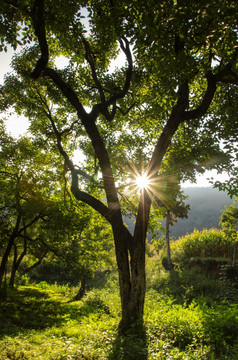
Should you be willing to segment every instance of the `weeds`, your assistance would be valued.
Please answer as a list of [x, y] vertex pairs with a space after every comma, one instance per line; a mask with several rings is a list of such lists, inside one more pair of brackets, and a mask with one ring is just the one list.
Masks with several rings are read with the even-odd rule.
[[[108, 282], [108, 288], [93, 289], [80, 301], [70, 302], [73, 296], [73, 290], [65, 286], [49, 285], [45, 283], [23, 286], [9, 292], [6, 301], [0, 304], [0, 346], [1, 360], [41, 359], [46, 360], [67, 360], [71, 359], [80, 360], [124, 360], [177, 359], [184, 360], [225, 359], [234, 360], [238, 358], [238, 307], [237, 302], [228, 302], [224, 299], [219, 302], [215, 300], [216, 295], [221, 294], [220, 286], [224, 288], [224, 284], [216, 280], [207, 279], [203, 275], [193, 271], [180, 271], [169, 273], [160, 270], [155, 261], [148, 264], [148, 274], [153, 273], [153, 269], [157, 269], [156, 274], [152, 280], [146, 296], [145, 317], [144, 324], [138, 324], [123, 335], [117, 332], [117, 328], [120, 318], [120, 302], [116, 280]], [[211, 281], [215, 282], [211, 289]]]

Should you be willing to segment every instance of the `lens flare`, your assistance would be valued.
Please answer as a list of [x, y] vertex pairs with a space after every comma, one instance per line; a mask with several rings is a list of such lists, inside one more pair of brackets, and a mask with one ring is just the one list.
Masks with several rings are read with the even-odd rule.
[[149, 179], [146, 175], [147, 174], [141, 174], [143, 175], [138, 175], [136, 178], [136, 184], [139, 189], [144, 190], [142, 189], [146, 189], [148, 188], [150, 184], [150, 180]]

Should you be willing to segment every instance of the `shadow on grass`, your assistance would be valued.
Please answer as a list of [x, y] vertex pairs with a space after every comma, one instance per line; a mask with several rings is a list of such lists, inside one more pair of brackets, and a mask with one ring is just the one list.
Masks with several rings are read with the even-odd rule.
[[153, 285], [153, 287], [158, 293], [167, 295], [174, 298], [174, 303], [179, 304], [184, 304], [185, 301], [188, 304], [195, 299], [202, 298], [208, 301], [221, 300], [229, 300], [233, 303], [238, 294], [238, 290], [233, 289], [232, 291], [228, 291], [229, 287], [218, 279], [213, 274], [209, 275], [205, 274], [204, 271], [198, 268], [192, 268], [194, 269], [185, 270], [181, 271], [173, 270], [169, 272], [163, 277], [159, 279], [158, 283]]
[[49, 327], [65, 325], [68, 321], [73, 320], [79, 321], [83, 318], [88, 316], [92, 313], [105, 312], [104, 309], [100, 309], [93, 304], [86, 301], [83, 303], [76, 302], [70, 303], [66, 299], [62, 301], [62, 297], [54, 293], [51, 294], [46, 291], [39, 290], [35, 288], [28, 289], [26, 290], [12, 290], [10, 291], [6, 300], [0, 302], [0, 338], [6, 335], [16, 335], [30, 329], [38, 330], [47, 328]]
[[112, 352], [109, 356], [109, 360], [148, 360], [148, 353], [146, 335], [146, 331], [145, 326], [141, 323], [136, 324], [124, 333], [118, 330], [116, 338], [113, 344]]

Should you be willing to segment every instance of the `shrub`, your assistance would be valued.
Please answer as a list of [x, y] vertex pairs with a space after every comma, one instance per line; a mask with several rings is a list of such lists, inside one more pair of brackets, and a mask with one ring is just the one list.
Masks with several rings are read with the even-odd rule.
[[173, 260], [180, 263], [185, 260], [192, 257], [213, 257], [231, 258], [234, 244], [232, 239], [228, 238], [224, 231], [216, 229], [212, 229], [208, 230], [204, 229], [203, 231], [194, 230], [194, 232], [183, 237], [180, 237], [178, 241], [171, 243], [171, 249], [173, 256]]

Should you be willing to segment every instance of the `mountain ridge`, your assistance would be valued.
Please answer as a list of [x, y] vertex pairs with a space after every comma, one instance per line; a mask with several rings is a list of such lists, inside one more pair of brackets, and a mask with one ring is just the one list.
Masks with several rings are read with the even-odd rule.
[[[214, 228], [220, 228], [219, 224], [221, 213], [225, 206], [231, 205], [233, 203], [233, 199], [231, 199], [227, 193], [218, 190], [211, 187], [187, 187], [182, 189], [184, 193], [189, 198], [184, 201], [190, 205], [190, 209], [188, 213], [188, 219], [178, 219], [177, 223], [170, 227], [170, 237], [177, 238], [185, 235], [192, 232], [196, 229], [200, 231], [207, 227], [207, 229]], [[130, 232], [133, 233], [134, 225], [134, 218], [124, 218]], [[150, 241], [152, 237], [150, 233], [148, 233], [148, 240]], [[165, 221], [162, 221], [162, 226], [165, 227]]]
[[190, 208], [187, 219], [179, 219], [177, 223], [170, 227], [170, 235], [177, 238], [177, 237], [186, 235], [186, 233], [191, 233], [194, 229], [201, 230], [205, 228], [209, 229], [215, 227], [220, 229], [219, 223], [222, 210], [224, 210], [225, 206], [228, 206], [232, 204], [234, 199], [231, 199], [227, 193], [211, 187], [188, 187], [182, 189], [184, 193], [189, 198], [184, 201], [189, 204]]

